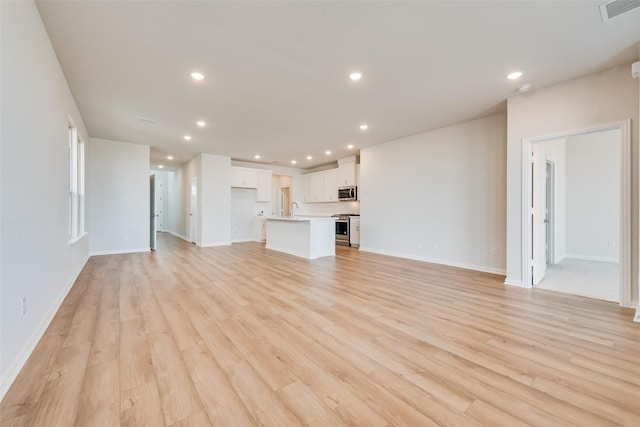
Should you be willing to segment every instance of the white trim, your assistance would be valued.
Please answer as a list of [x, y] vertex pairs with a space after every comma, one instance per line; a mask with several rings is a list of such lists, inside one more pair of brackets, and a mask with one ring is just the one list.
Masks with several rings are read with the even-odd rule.
[[530, 250], [532, 237], [529, 222], [530, 211], [528, 202], [531, 197], [531, 161], [532, 143], [609, 130], [620, 130], [620, 263], [620, 306], [631, 307], [631, 177], [630, 167], [631, 151], [630, 133], [631, 125], [631, 120], [627, 119], [623, 121], [549, 135], [522, 139], [522, 171], [521, 182], [522, 186], [521, 213], [521, 248], [522, 262], [521, 267], [522, 282], [526, 288], [531, 288], [531, 255]]
[[89, 234], [86, 231], [84, 232], [78, 236], [69, 240], [68, 243], [69, 248], [81, 240], [86, 236]]
[[9, 389], [27, 362], [33, 351], [38, 343], [42, 338], [54, 317], [88, 261], [88, 255], [81, 264], [78, 270], [72, 275], [72, 279], [64, 288], [54, 303], [49, 311], [41, 321], [31, 337], [26, 342], [16, 357], [5, 371], [3, 376], [0, 381], [0, 401], [4, 398]]
[[221, 242], [205, 243], [197, 246], [201, 247], [210, 247], [225, 246], [229, 246], [233, 243], [230, 241], [225, 241]]
[[249, 238], [247, 239], [235, 239], [231, 241], [232, 245], [234, 243], [241, 243], [252, 242], [256, 242], [255, 238]]
[[563, 259], [563, 260], [567, 258], [581, 260], [595, 261], [615, 263], [620, 263], [620, 262], [619, 258], [604, 257], [598, 256], [583, 255], [575, 254], [566, 254], [566, 255]]
[[165, 229], [163, 232], [166, 232], [175, 236], [181, 239], [190, 243], [188, 238], [185, 236], [175, 232], [174, 231]]
[[151, 250], [148, 246], [144, 248], [130, 249], [115, 250], [99, 251], [95, 251], [90, 253], [90, 256], [96, 256], [109, 255], [122, 254], [135, 253], [148, 252]]
[[522, 282], [519, 278], [513, 278], [507, 277], [506, 279], [505, 277], [504, 285], [520, 287], [525, 287]]
[[473, 264], [461, 263], [453, 261], [416, 256], [411, 254], [407, 254], [398, 252], [382, 250], [360, 246], [359, 249], [361, 251], [402, 258], [448, 266], [460, 268], [504, 276], [506, 273], [506, 269], [501, 269]]

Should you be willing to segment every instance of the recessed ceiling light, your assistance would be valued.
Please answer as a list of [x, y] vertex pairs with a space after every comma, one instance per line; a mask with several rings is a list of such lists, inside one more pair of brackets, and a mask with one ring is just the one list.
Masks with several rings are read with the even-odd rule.
[[169, 160], [173, 160], [174, 157], [170, 155], [168, 155], [167, 158]]
[[160, 164], [159, 166], [158, 164], [158, 168], [162, 169], [163, 167], [164, 169], [164, 165]]
[[506, 78], [510, 80], [514, 80], [519, 78], [524, 74], [520, 71], [516, 71], [507, 75]]
[[350, 144], [348, 145], [347, 146], [348, 149], [353, 149], [354, 147], [354, 145], [352, 144]]
[[296, 160], [291, 160], [291, 164], [296, 164], [297, 163]]
[[332, 151], [329, 150], [325, 151], [326, 156], [327, 155], [330, 155], [332, 153], [330, 152]]
[[368, 127], [368, 125], [366, 124], [362, 124], [361, 126], [360, 124], [360, 129], [362, 130], [366, 130]]
[[309, 155], [309, 156], [306, 157], [307, 160], [312, 160], [313, 157]]
[[192, 71], [191, 76], [194, 80], [202, 80], [204, 79], [204, 75], [201, 73], [197, 72], [193, 72]]
[[188, 141], [192, 139], [193, 138], [189, 135], [185, 135], [184, 138], [184, 139]]
[[255, 159], [259, 159], [262, 157], [259, 155], [255, 155], [254, 157]]
[[349, 77], [351, 80], [356, 81], [362, 78], [362, 73], [358, 72], [354, 72], [350, 74]]
[[199, 121], [196, 122], [196, 123], [199, 127], [203, 127], [206, 126], [206, 122], [201, 120]]

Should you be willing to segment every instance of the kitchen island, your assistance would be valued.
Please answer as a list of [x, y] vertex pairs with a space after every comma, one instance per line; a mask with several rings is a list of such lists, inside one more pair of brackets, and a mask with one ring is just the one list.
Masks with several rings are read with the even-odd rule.
[[314, 259], [329, 256], [335, 256], [335, 218], [317, 217], [275, 217], [266, 219], [266, 248], [309, 259]]

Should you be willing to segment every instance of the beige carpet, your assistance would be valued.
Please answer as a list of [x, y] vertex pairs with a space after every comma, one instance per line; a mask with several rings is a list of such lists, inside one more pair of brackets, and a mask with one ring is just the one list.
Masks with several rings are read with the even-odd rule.
[[547, 266], [547, 272], [544, 278], [536, 288], [551, 290], [575, 295], [579, 295], [608, 301], [619, 302], [619, 270], [620, 265], [616, 263], [596, 261], [590, 261], [567, 258], [559, 263]]

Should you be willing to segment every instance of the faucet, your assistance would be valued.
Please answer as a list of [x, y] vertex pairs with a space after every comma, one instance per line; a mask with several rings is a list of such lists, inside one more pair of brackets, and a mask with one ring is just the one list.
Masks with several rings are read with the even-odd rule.
[[295, 208], [299, 208], [298, 204], [295, 201], [291, 203], [291, 208], [290, 215], [292, 219], [294, 216], [294, 205], [295, 207]]

